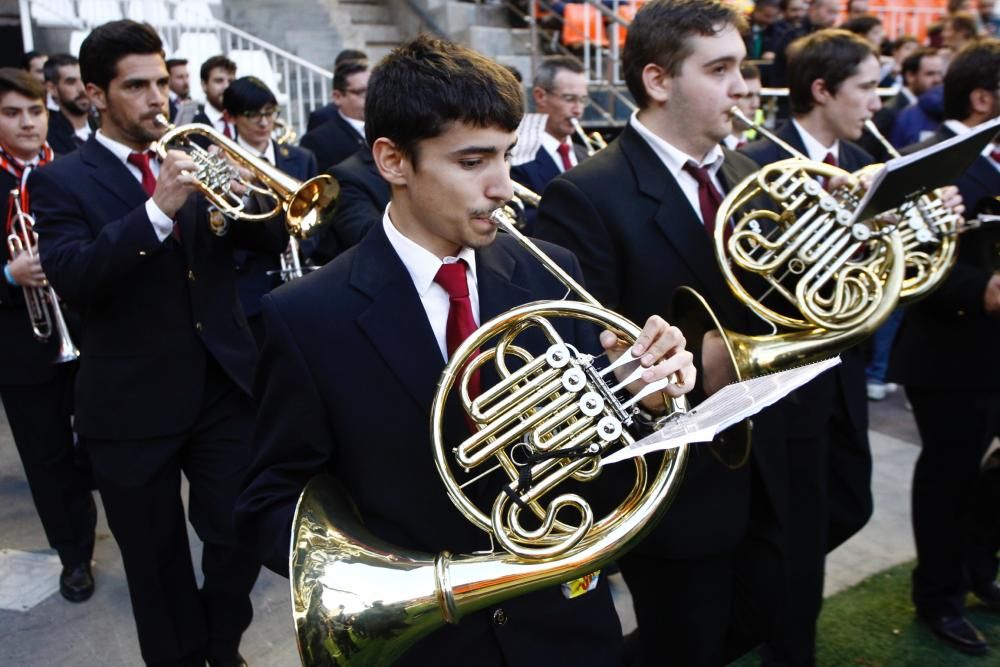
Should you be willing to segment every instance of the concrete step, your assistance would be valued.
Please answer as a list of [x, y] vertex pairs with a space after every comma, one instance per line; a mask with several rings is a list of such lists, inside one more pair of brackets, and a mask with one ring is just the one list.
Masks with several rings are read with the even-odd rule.
[[516, 29], [482, 26], [471, 26], [464, 30], [453, 33], [456, 41], [475, 49], [485, 55], [495, 58], [499, 56], [517, 56], [530, 55], [530, 29]]
[[516, 68], [520, 73], [522, 77], [522, 83], [529, 91], [533, 76], [531, 65], [531, 59], [530, 55], [496, 55], [495, 60], [503, 65]]
[[351, 27], [360, 34], [364, 40], [366, 44], [398, 44], [403, 40], [399, 28], [393, 24], [355, 24]]
[[446, 32], [453, 35], [472, 26], [487, 26], [509, 28], [506, 9], [501, 6], [494, 6], [478, 5], [466, 2], [449, 1], [428, 11], [431, 17]]
[[348, 11], [353, 23], [376, 24], [393, 24], [394, 20], [389, 7], [383, 4], [345, 4], [340, 7]]

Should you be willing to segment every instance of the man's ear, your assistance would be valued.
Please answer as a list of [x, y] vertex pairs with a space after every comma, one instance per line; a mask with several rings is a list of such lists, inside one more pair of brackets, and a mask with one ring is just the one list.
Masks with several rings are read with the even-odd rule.
[[668, 101], [671, 94], [673, 77], [661, 66], [654, 63], [649, 63], [642, 69], [642, 80], [647, 94], [652, 101], [662, 104]]
[[384, 137], [379, 137], [372, 146], [373, 159], [378, 170], [383, 179], [392, 185], [403, 186], [407, 184], [407, 175], [409, 160], [395, 143]]
[[333, 103], [339, 108], [340, 105], [344, 98], [344, 94], [340, 91], [336, 89], [333, 89], [331, 98]]
[[544, 99], [546, 92], [544, 89], [538, 86], [534, 86], [532, 90], [532, 95], [537, 109], [540, 102]]
[[85, 87], [88, 96], [98, 111], [103, 112], [107, 110], [107, 101], [105, 91], [93, 83], [87, 83]]
[[810, 89], [813, 101], [817, 105], [826, 105], [833, 96], [827, 87], [824, 79], [816, 79], [810, 84]]

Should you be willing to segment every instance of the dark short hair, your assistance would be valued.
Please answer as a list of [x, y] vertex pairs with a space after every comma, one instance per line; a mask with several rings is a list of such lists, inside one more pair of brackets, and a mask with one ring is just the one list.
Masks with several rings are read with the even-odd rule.
[[363, 51], [355, 49], [345, 49], [340, 51], [335, 58], [334, 65], [334, 69], [341, 64], [349, 61], [368, 60], [367, 54]]
[[366, 71], [369, 69], [367, 61], [361, 60], [348, 60], [341, 63], [335, 68], [333, 82], [333, 89], [342, 92], [346, 92], [348, 88], [348, 78], [358, 73]]
[[223, 109], [232, 115], [238, 115], [245, 112], [259, 111], [267, 106], [277, 106], [277, 101], [273, 93], [263, 81], [253, 76], [248, 76], [235, 79], [223, 93]]
[[901, 72], [905, 80], [905, 75], [909, 74], [913, 75], [918, 73], [921, 67], [923, 58], [938, 55], [938, 50], [930, 47], [924, 47], [918, 49], [904, 59], [901, 64]]
[[673, 76], [677, 75], [684, 60], [691, 54], [693, 49], [689, 38], [696, 35], [710, 37], [731, 24], [743, 32], [745, 23], [742, 17], [730, 7], [717, 0], [650, 0], [638, 11], [629, 29], [628, 38], [622, 53], [622, 68], [628, 89], [639, 107], [645, 107], [649, 102], [642, 76], [643, 69], [650, 63], [657, 64]]
[[861, 36], [865, 35], [877, 26], [882, 25], [882, 20], [877, 16], [866, 14], [849, 19], [842, 24], [840, 28]]
[[170, 58], [165, 61], [166, 66], [169, 73], [174, 67], [181, 66], [185, 66], [188, 64], [188, 60], [183, 58]]
[[753, 10], [755, 11], [759, 8], [767, 7], [771, 7], [776, 8], [780, 10], [782, 7], [782, 0], [757, 0], [754, 4]]
[[977, 34], [977, 23], [975, 17], [968, 13], [956, 13], [946, 16], [943, 20], [951, 25], [952, 30], [963, 34], [969, 37], [975, 37]]
[[125, 19], [106, 23], [94, 29], [84, 40], [80, 48], [80, 65], [82, 81], [94, 85], [106, 91], [109, 83], [117, 74], [117, 67], [120, 60], [130, 55], [164, 54], [162, 41], [154, 29], [148, 24]]
[[0, 68], [0, 97], [11, 92], [16, 92], [27, 98], [45, 102], [46, 92], [43, 84], [25, 70], [11, 67]]
[[60, 67], [70, 66], [79, 64], [78, 59], [70, 54], [63, 53], [61, 54], [54, 54], [47, 59], [43, 67], [44, 78], [46, 82], [58, 84], [60, 80], [59, 71]]
[[46, 53], [35, 50], [31, 50], [24, 53], [21, 66], [25, 71], [29, 70], [31, 61], [32, 60], [39, 57], [46, 57]]
[[227, 72], [235, 76], [237, 69], [237, 64], [222, 54], [211, 57], [202, 63], [200, 70], [200, 77], [202, 82], [207, 82], [211, 75], [212, 69], [221, 68]]
[[390, 140], [417, 165], [419, 142], [441, 135], [450, 123], [466, 123], [481, 128], [498, 127], [511, 132], [517, 129], [523, 113], [524, 102], [522, 88], [505, 67], [471, 49], [442, 39], [421, 35], [391, 52], [372, 72], [365, 108], [365, 129], [369, 146], [382, 136]]
[[584, 68], [577, 58], [567, 55], [554, 55], [544, 58], [535, 73], [534, 78], [533, 85], [548, 91], [552, 90], [555, 84], [555, 79], [559, 71], [563, 70], [578, 74], [584, 73]]
[[1000, 85], [1000, 38], [984, 38], [966, 45], [952, 58], [944, 78], [944, 115], [946, 119], [966, 120], [972, 113], [969, 97], [974, 90], [982, 89], [995, 93]]
[[891, 45], [891, 49], [893, 53], [897, 51], [907, 44], [912, 43], [920, 44], [919, 40], [915, 36], [907, 34], [908, 35], [903, 35], [894, 40]]
[[844, 81], [856, 73], [860, 64], [870, 56], [877, 57], [877, 53], [871, 44], [856, 34], [840, 29], [824, 29], [793, 41], [787, 51], [787, 75], [789, 87], [789, 101], [792, 113], [803, 114], [809, 112], [814, 106], [812, 87], [814, 81], [822, 79], [830, 93], [835, 95]]
[[740, 73], [744, 80], [761, 80], [761, 71], [757, 66], [751, 63], [743, 63], [740, 67]]

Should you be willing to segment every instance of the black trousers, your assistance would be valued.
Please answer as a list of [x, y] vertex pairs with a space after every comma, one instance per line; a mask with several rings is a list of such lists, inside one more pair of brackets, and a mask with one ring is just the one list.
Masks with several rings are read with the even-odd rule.
[[72, 567], [91, 560], [93, 551], [96, 520], [96, 507], [91, 493], [92, 481], [86, 457], [75, 447], [71, 425], [71, 395], [75, 364], [62, 364], [57, 370], [55, 377], [46, 383], [34, 385], [0, 386], [0, 395], [36, 508], [50, 546], [57, 551], [63, 566]]
[[[121, 550], [143, 659], [150, 665], [203, 665], [206, 657], [226, 658], [236, 654], [242, 634], [252, 620], [252, 607], [249, 596], [261, 568], [251, 549], [238, 546], [232, 521], [235, 502], [248, 460], [253, 417], [251, 402], [211, 360], [206, 380], [205, 402], [194, 426], [182, 434], [136, 441], [81, 439], [90, 456], [110, 527]], [[204, 544], [202, 563], [204, 585], [197, 589], [180, 490], [182, 471], [189, 481], [189, 513], [191, 522]]]
[[906, 392], [913, 409], [921, 440], [921, 451], [915, 467], [912, 488], [912, 518], [918, 564], [914, 571], [912, 594], [918, 613], [925, 615], [956, 615], [964, 613], [964, 597], [972, 582], [968, 581], [967, 568], [970, 564], [970, 542], [967, 532], [970, 519], [977, 512], [977, 493], [983, 490], [980, 480], [982, 459], [993, 438], [1000, 434], [1000, 392], [980, 392], [957, 389], [931, 390], [907, 387]]

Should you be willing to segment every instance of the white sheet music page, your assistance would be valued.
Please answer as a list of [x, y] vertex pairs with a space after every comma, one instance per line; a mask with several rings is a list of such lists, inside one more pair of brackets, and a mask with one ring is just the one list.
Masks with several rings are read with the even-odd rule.
[[656, 432], [608, 456], [602, 458], [601, 465], [606, 465], [649, 453], [679, 447], [685, 444], [711, 442], [716, 434], [766, 408], [827, 370], [839, 364], [841, 360], [837, 357], [728, 385], [688, 412], [678, 414]]

